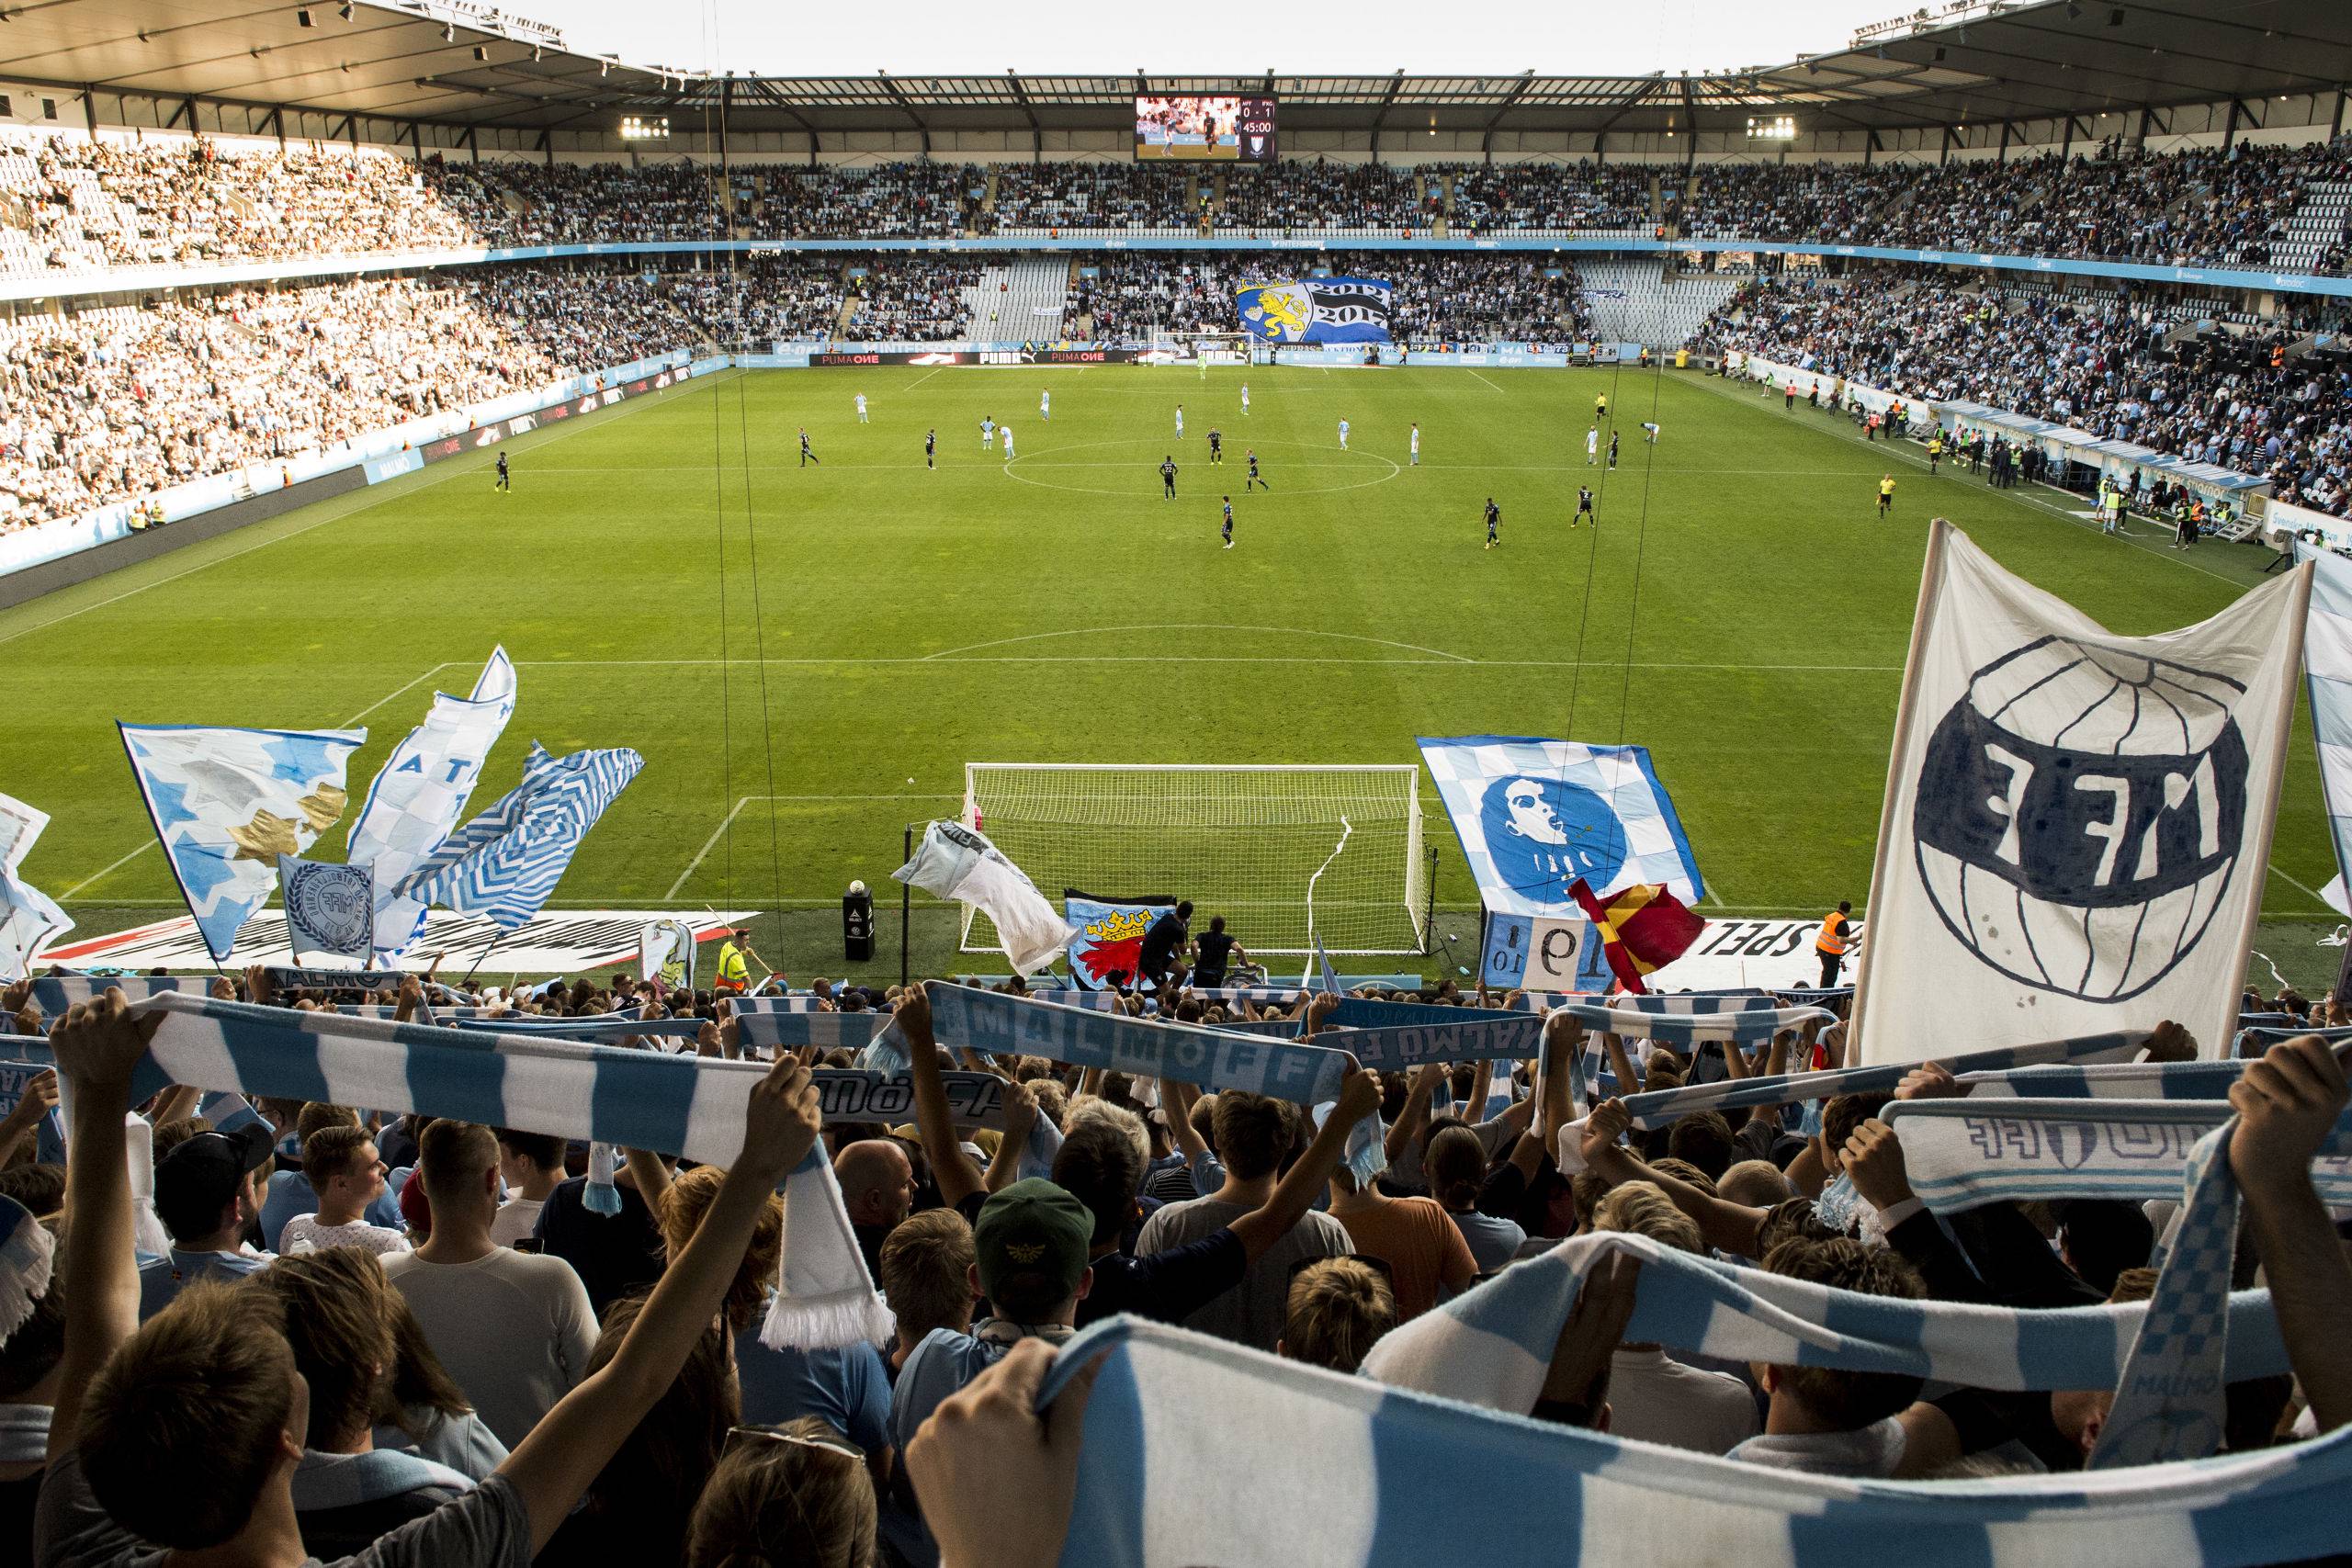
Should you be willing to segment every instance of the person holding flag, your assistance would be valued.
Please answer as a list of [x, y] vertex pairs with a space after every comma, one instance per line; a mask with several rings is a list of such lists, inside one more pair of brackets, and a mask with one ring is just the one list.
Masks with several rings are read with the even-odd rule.
[[749, 987], [747, 958], [760, 963], [763, 970], [768, 967], [751, 946], [749, 930], [739, 928], [727, 932], [721, 946], [718, 962], [718, 975], [714, 988], [718, 994], [739, 996], [747, 994]]
[[1820, 987], [1825, 990], [1838, 988], [1842, 964], [1857, 944], [1857, 925], [1850, 919], [1851, 901], [1842, 901], [1824, 919], [1816, 937], [1815, 949], [1821, 964]]

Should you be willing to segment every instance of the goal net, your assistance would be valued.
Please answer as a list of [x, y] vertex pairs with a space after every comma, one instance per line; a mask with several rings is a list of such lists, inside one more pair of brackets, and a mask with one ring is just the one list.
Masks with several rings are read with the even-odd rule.
[[[984, 832], [1051, 900], [1076, 887], [1103, 897], [1173, 897], [1194, 903], [1196, 930], [1223, 914], [1230, 932], [1252, 953], [1302, 954], [1319, 943], [1333, 954], [1413, 954], [1424, 951], [1427, 889], [1417, 765], [1178, 765], [968, 763], [964, 820]], [[966, 952], [999, 951], [1000, 942], [990, 921], [966, 907], [961, 944]]]
[[1251, 363], [1252, 335], [1242, 332], [1225, 333], [1162, 332], [1156, 333], [1142, 357], [1148, 363], [1212, 366], [1242, 366]]

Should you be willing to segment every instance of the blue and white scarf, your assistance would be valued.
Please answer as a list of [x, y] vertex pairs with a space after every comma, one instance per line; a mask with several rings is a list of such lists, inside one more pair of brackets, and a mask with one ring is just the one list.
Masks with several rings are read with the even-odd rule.
[[[1564, 1565], [1720, 1562], [1761, 1568], [1902, 1562], [2040, 1568], [2054, 1563], [2157, 1562], [2214, 1568], [2323, 1555], [2345, 1545], [2341, 1496], [2352, 1479], [2352, 1429], [2310, 1443], [2184, 1464], [2150, 1475], [2035, 1474], [1985, 1482], [1875, 1482], [1771, 1469], [1526, 1419], [1587, 1257], [1641, 1237], [1580, 1237], [1390, 1333], [1367, 1369], [1382, 1374], [1405, 1357], [1446, 1376], [1443, 1397], [1324, 1371], [1188, 1332], [1123, 1317], [1091, 1327], [1063, 1348], [1040, 1393], [1048, 1406], [1074, 1377], [1097, 1367], [1063, 1568], [1159, 1568], [1185, 1563], [1282, 1563], [1286, 1568], [1420, 1568], [1462, 1557], [1464, 1536], [1442, 1500], [1468, 1495], [1510, 1498], [1478, 1517], [1474, 1552], [1481, 1561]], [[2011, 1384], [2098, 1386], [2134, 1318], [2128, 1308], [2028, 1313], [1843, 1296], [1866, 1315], [1828, 1335], [1826, 1303], [1759, 1299], [1754, 1314], [1656, 1250], [1639, 1282], [1640, 1313], [1627, 1337], [1794, 1363], [1842, 1339], [1879, 1365], [1960, 1364], [1996, 1374], [2013, 1358]], [[2256, 1303], [2233, 1355], [2254, 1362], [2267, 1303]], [[1526, 1391], [1501, 1414], [1461, 1402], [1508, 1384]], [[1905, 1306], [1926, 1308], [1933, 1323], [1881, 1314]], [[1735, 1284], [1797, 1284], [1740, 1269]], [[1951, 1330], [1983, 1348], [1947, 1354]], [[2272, 1326], [2267, 1363], [2283, 1366]]]
[[1331, 1014], [1331, 1021], [1348, 1030], [1342, 1046], [1363, 1066], [1386, 1070], [1415, 1066], [1423, 1063], [1476, 1060], [1519, 1061], [1540, 1054], [1544, 1021], [1537, 1016], [1501, 1010], [1481, 1010], [1436, 1005], [1389, 1002], [1351, 998], [1343, 999]]
[[1968, 1089], [1968, 1098], [1980, 1101], [1998, 1098], [2133, 1100], [2223, 1100], [2244, 1071], [2244, 1060], [2151, 1063], [2114, 1063], [2088, 1066], [2048, 1066], [1966, 1074], [1957, 1080]]
[[0, 1345], [29, 1318], [51, 1284], [53, 1256], [53, 1239], [29, 1211], [13, 1200], [0, 1197]]
[[[769, 1069], [756, 1063], [586, 1045], [534, 1036], [394, 1023], [166, 993], [136, 1005], [134, 1011], [166, 1015], [133, 1082], [134, 1100], [173, 1083], [458, 1119], [727, 1164], [741, 1153], [749, 1089]], [[788, 1247], [783, 1281], [763, 1329], [763, 1341], [777, 1347], [831, 1348], [888, 1338], [892, 1321], [866, 1269], [820, 1145], [784, 1187]]]
[[1819, 1007], [1776, 1007], [1770, 998], [1692, 995], [1619, 996], [1603, 1000], [1575, 998], [1557, 1006], [1590, 1029], [1631, 1039], [1646, 1039], [1686, 1052], [1701, 1043], [1724, 1042], [1750, 1044], [1768, 1042], [1783, 1030], [1793, 1030], [1814, 1021], [1834, 1021], [1836, 1014]]

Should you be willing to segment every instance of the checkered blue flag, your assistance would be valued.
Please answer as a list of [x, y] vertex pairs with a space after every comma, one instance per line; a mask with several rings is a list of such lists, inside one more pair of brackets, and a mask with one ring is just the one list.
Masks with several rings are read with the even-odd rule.
[[1590, 746], [1572, 741], [1521, 737], [1421, 738], [1418, 743], [1488, 911], [1522, 916], [1580, 911], [1566, 890], [1580, 878], [1604, 893], [1634, 884], [1664, 885], [1686, 905], [1697, 906], [1707, 891], [1682, 827], [1645, 748]]
[[461, 913], [482, 914], [510, 931], [533, 918], [550, 896], [590, 828], [643, 766], [641, 755], [627, 748], [587, 750], [555, 759], [534, 741], [519, 786], [454, 834], [397, 886], [400, 895]]

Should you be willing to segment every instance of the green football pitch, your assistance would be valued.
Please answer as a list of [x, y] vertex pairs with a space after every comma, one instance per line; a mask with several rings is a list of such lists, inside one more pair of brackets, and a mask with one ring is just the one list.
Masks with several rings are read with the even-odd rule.
[[[516, 780], [526, 744], [636, 747], [648, 766], [586, 840], [556, 900], [571, 908], [732, 908], [768, 910], [770, 947], [796, 975], [839, 971], [836, 900], [853, 876], [884, 887], [908, 823], [955, 811], [967, 761], [1412, 763], [1417, 734], [1510, 733], [1649, 746], [1713, 891], [1705, 913], [1804, 915], [1865, 892], [1928, 518], [1947, 515], [2003, 562], [2122, 633], [2145, 633], [2201, 619], [2258, 580], [2267, 549], [2102, 537], [2051, 491], [1996, 491], [1951, 465], [1931, 479], [1918, 447], [1865, 444], [1846, 421], [1690, 372], [1109, 367], [735, 372], [509, 442], [514, 490], [494, 492], [487, 451], [276, 519], [0, 614], [10, 721], [0, 742], [0, 786], [54, 816], [25, 870], [95, 933], [178, 909], [111, 721], [369, 728], [349, 774], [354, 799], [439, 687], [461, 692], [500, 642], [519, 665], [519, 708], [473, 802], [483, 807]], [[2265, 895], [2267, 945], [2299, 981], [2333, 972], [2318, 888], [2333, 873], [2307, 718], [2300, 718]], [[1476, 900], [1424, 778], [1441, 909]], [[950, 912], [926, 910], [914, 933], [918, 968], [956, 967]], [[1586, 464], [1585, 434], [1605, 392], [1623, 453], [1615, 471]], [[1018, 458], [981, 449], [986, 415], [1012, 425]], [[1599, 496], [1600, 528], [1568, 526], [1579, 484]], [[1898, 479], [1894, 519], [1873, 515], [1878, 479]], [[1175, 457], [1180, 500], [1162, 500], [1158, 465]], [[1487, 498], [1501, 507], [1500, 547], [1485, 548]], [[1236, 547], [1220, 546], [1220, 497], [1231, 494]], [[1272, 491], [1242, 490], [1250, 448]], [[800, 467], [796, 432], [805, 425], [820, 464]], [[1225, 464], [1207, 462], [1208, 429], [1224, 433]], [[340, 828], [315, 852], [340, 858]]]

